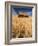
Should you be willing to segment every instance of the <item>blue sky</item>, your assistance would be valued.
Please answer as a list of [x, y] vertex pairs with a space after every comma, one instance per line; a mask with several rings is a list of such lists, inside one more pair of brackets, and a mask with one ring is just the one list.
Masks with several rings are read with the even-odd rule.
[[23, 12], [27, 13], [27, 14], [32, 16], [32, 7], [30, 7], [20, 6], [16, 7], [18, 6], [12, 6], [11, 8], [13, 16], [14, 15], [16, 15], [20, 13], [18, 12]]

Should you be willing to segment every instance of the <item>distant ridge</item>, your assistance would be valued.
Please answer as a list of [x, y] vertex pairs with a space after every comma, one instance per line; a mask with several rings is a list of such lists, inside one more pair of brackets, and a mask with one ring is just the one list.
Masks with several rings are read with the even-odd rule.
[[30, 16], [26, 13], [19, 13], [18, 17], [28, 17]]

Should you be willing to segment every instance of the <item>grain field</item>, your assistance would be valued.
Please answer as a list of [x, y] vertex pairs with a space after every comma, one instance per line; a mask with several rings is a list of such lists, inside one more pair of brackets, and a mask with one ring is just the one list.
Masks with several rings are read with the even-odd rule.
[[24, 17], [18, 17], [18, 15], [14, 16], [12, 16], [12, 37], [15, 38], [23, 38], [32, 37], [32, 16]]

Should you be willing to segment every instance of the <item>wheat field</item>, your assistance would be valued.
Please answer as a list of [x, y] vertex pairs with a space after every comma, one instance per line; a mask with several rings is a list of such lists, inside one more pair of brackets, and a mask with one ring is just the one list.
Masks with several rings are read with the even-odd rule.
[[26, 17], [18, 17], [18, 15], [14, 16], [12, 16], [12, 37], [15, 38], [23, 38], [32, 37], [32, 16]]

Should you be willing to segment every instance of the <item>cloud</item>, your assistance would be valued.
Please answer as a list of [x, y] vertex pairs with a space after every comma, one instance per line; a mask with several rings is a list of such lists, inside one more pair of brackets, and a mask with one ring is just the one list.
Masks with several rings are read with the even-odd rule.
[[12, 8], [12, 15], [17, 15], [16, 11]]
[[32, 12], [27, 12], [28, 15], [32, 15]]

